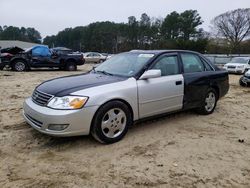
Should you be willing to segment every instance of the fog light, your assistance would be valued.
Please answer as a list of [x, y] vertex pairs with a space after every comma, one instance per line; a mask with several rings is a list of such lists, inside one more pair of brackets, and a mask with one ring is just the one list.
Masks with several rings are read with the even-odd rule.
[[70, 124], [50, 124], [48, 127], [49, 130], [57, 131], [61, 131], [66, 129], [69, 125]]

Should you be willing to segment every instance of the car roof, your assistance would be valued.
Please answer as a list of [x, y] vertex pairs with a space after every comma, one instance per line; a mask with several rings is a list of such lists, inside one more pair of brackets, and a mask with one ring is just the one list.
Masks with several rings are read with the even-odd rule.
[[167, 53], [179, 52], [183, 52], [190, 53], [199, 54], [198, 52], [186, 50], [132, 50], [129, 52], [134, 53], [148, 53], [158, 55], [158, 54]]
[[246, 56], [241, 56], [237, 57], [233, 57], [232, 59], [243, 59], [247, 60], [250, 59], [250, 57]]

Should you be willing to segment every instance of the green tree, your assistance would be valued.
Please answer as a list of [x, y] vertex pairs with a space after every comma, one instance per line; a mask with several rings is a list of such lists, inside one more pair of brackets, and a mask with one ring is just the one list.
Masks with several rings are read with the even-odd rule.
[[33, 28], [26, 28], [22, 27], [20, 28], [12, 26], [5, 26], [1, 29], [3, 30], [0, 32], [0, 39], [5, 40], [19, 40], [28, 42], [41, 43], [41, 36], [39, 32]]
[[180, 23], [181, 25], [180, 15], [175, 11], [167, 15], [162, 24], [161, 31], [162, 34], [165, 39], [177, 39], [179, 37], [180, 31]]
[[201, 17], [196, 10], [187, 10], [180, 14], [180, 32], [184, 40], [188, 40], [196, 34], [197, 34], [197, 27], [203, 23]]

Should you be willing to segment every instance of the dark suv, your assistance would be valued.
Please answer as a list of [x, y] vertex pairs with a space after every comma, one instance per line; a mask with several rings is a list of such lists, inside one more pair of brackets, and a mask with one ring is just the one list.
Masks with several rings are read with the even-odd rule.
[[82, 54], [70, 53], [58, 53], [55, 51], [45, 46], [36, 46], [25, 50], [25, 51], [21, 49], [16, 47], [7, 49], [2, 49], [1, 52], [2, 52], [1, 57], [0, 69], [2, 69], [6, 66], [11, 67], [12, 70], [17, 71], [25, 71], [30, 69], [31, 68], [35, 68], [48, 67], [52, 68], [54, 67], [59, 68], [63, 70], [73, 71], [77, 70], [77, 65], [83, 65], [85, 61]]

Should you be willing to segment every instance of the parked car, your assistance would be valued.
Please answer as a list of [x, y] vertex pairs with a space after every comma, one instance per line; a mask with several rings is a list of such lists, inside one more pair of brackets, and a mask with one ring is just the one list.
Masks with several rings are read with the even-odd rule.
[[62, 47], [57, 47], [50, 49], [54, 51], [52, 52], [54, 52], [61, 55], [64, 54], [62, 55], [72, 54], [73, 52], [73, 50], [68, 48]]
[[250, 70], [248, 70], [240, 79], [239, 81], [240, 85], [245, 87], [246, 86], [250, 86]]
[[17, 71], [22, 71], [29, 70], [30, 68], [51, 67], [49, 68], [55, 67], [66, 70], [71, 71], [73, 71], [77, 69], [77, 65], [83, 65], [84, 63], [84, 59], [82, 54], [61, 54], [49, 49], [48, 47], [44, 46], [36, 46], [25, 50], [25, 51], [19, 48], [19, 52], [17, 49], [16, 53], [12, 53], [9, 51], [6, 56], [1, 57], [2, 61], [1, 66], [1, 68], [8, 66], [12, 68], [12, 70]]
[[250, 57], [236, 57], [232, 59], [229, 63], [225, 64], [223, 68], [229, 72], [230, 73], [235, 73], [242, 74], [249, 70], [250, 68]]
[[24, 51], [24, 50], [18, 47], [14, 46], [14, 47], [5, 48], [0, 50], [0, 70], [1, 70], [7, 65], [8, 65], [11, 60], [15, 55]]
[[108, 57], [101, 54], [102, 53], [92, 52], [86, 52], [88, 53], [84, 53], [84, 58], [87, 64], [88, 63], [100, 63], [104, 62], [107, 58]]
[[32, 97], [25, 100], [23, 108], [23, 114], [26, 121], [35, 129], [46, 134], [56, 136], [67, 136], [86, 135], [91, 134], [97, 140], [102, 143], [113, 143], [122, 139], [128, 131], [128, 129], [133, 123], [144, 119], [178, 111], [190, 109], [195, 109], [198, 113], [206, 115], [213, 113], [218, 100], [228, 92], [229, 87], [228, 76], [228, 72], [218, 68], [207, 60], [199, 53], [188, 51], [139, 51], [138, 50], [120, 54], [112, 57], [87, 73], [79, 75], [63, 77], [44, 82], [35, 88]]

